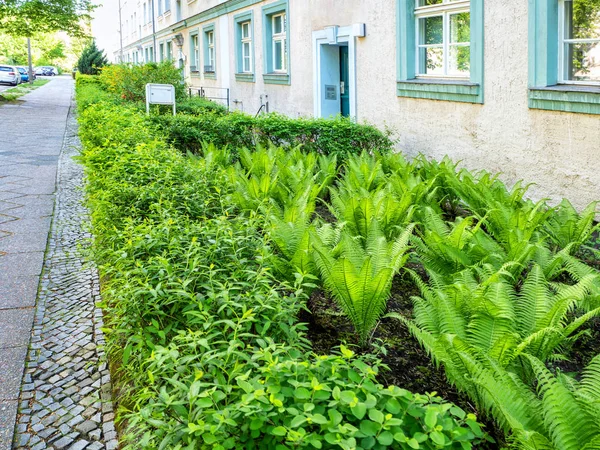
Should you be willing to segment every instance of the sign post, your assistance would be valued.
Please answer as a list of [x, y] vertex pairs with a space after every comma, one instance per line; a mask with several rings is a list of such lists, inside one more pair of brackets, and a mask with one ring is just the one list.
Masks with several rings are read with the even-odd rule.
[[173, 111], [173, 115], [176, 115], [175, 86], [168, 84], [158, 84], [148, 83], [146, 86], [146, 110], [149, 115], [151, 104], [166, 105], [172, 105]]

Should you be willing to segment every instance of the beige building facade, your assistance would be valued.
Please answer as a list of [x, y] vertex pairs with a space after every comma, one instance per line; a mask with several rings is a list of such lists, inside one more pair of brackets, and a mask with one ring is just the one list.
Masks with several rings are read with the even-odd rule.
[[142, 2], [127, 0], [121, 8], [122, 61], [134, 63], [171, 59], [181, 70], [193, 93], [201, 93], [252, 115], [261, 111], [278, 112], [292, 117], [305, 116], [328, 117], [340, 114], [394, 130], [400, 150], [411, 156], [421, 153], [438, 160], [447, 155], [465, 167], [502, 173], [503, 180], [511, 184], [521, 179], [534, 184], [528, 193], [533, 199], [548, 198], [555, 203], [565, 196], [578, 208], [600, 198], [600, 5], [585, 24], [573, 14], [575, 0], [326, 0], [153, 0]]

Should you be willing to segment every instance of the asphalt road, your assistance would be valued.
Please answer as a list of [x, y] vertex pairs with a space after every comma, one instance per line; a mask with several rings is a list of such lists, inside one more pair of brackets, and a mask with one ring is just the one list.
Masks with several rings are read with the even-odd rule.
[[1, 92], [12, 87], [14, 87], [6, 84], [0, 84], [0, 92]]

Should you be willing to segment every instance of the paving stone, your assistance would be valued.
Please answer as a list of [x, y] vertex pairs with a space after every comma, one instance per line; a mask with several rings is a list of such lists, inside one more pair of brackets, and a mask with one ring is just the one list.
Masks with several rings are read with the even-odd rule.
[[0, 314], [0, 347], [25, 346], [29, 344], [29, 336], [32, 328], [34, 312], [32, 308], [24, 308], [22, 309], [9, 309], [3, 310]]
[[82, 440], [80, 440], [76, 442], [70, 447], [69, 446], [69, 450], [82, 450], [86, 448], [90, 443], [88, 441]]
[[0, 282], [0, 309], [31, 307], [35, 306], [39, 280], [39, 276], [19, 276]]
[[100, 428], [96, 428], [88, 433], [88, 437], [93, 441], [99, 441], [102, 435], [102, 432]]
[[30, 434], [21, 434], [18, 437], [17, 441], [16, 439], [16, 445], [22, 447], [27, 445], [30, 440], [31, 436]]
[[93, 430], [97, 428], [98, 428], [98, 423], [89, 420], [86, 421], [76, 426], [76, 429], [82, 433], [88, 433]]
[[42, 270], [44, 258], [44, 251], [36, 252], [9, 254], [4, 255], [0, 259], [0, 284], [3, 284], [9, 280], [21, 276], [40, 276]]
[[22, 377], [24, 369], [24, 364], [27, 351], [27, 346], [20, 346], [9, 348], [0, 348], [0, 371], [2, 382], [0, 382], [0, 400], [17, 400], [19, 396], [20, 381]]
[[73, 441], [73, 439], [66, 436], [65, 436], [60, 439], [56, 441], [52, 444], [55, 448], [60, 450], [68, 447]]
[[12, 445], [14, 426], [16, 420], [17, 410], [17, 400], [11, 401], [0, 401], [0, 450], [10, 450]]

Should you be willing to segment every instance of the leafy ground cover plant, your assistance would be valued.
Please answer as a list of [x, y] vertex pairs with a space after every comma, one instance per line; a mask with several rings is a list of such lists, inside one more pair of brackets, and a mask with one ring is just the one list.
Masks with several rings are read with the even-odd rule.
[[[168, 146], [135, 108], [105, 102], [90, 104], [80, 117], [83, 152], [80, 159], [86, 167], [88, 204], [91, 208], [95, 237], [94, 256], [101, 266], [109, 355], [119, 360], [120, 414], [126, 448], [196, 449], [251, 448], [470, 448], [484, 437], [475, 417], [433, 396], [414, 395], [399, 388], [385, 387], [375, 381], [379, 363], [375, 358], [354, 356], [346, 347], [332, 355], [314, 355], [297, 315], [305, 306], [309, 285], [300, 273], [292, 283], [273, 277], [273, 242], [265, 227], [269, 217], [259, 209], [244, 215], [233, 200], [235, 186], [223, 165], [231, 155], [227, 150], [219, 151], [207, 144], [203, 149], [204, 157], [185, 156]], [[311, 182], [322, 183], [328, 177], [314, 168]], [[302, 179], [290, 178], [285, 186], [299, 186]], [[331, 167], [327, 161], [313, 167]]]

